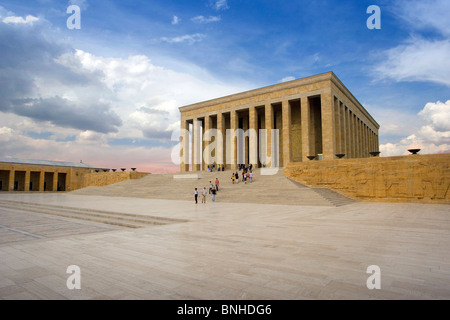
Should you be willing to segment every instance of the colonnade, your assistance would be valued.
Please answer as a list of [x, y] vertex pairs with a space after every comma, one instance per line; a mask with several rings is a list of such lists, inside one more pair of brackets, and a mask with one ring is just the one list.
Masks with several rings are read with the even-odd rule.
[[65, 191], [67, 188], [67, 173], [57, 172], [51, 172], [43, 170], [37, 171], [33, 170], [21, 169], [17, 170], [12, 169], [8, 170], [0, 170], [0, 191], [41, 191], [39, 192], [48, 191]]
[[193, 116], [181, 116], [181, 171], [201, 171], [212, 165], [235, 169], [241, 164], [251, 164], [255, 167], [270, 166], [283, 166], [291, 161], [330, 160], [342, 157], [349, 158], [369, 157], [370, 152], [378, 151], [378, 127], [372, 124], [364, 114], [350, 103], [346, 103], [330, 90], [324, 90], [318, 94], [310, 95], [306, 94], [268, 102], [241, 106], [237, 105], [208, 112], [199, 112]]

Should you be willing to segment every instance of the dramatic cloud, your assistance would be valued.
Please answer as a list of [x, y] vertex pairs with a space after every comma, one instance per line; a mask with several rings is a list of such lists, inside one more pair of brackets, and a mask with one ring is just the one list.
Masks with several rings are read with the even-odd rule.
[[73, 56], [73, 51], [69, 46], [53, 37], [46, 23], [44, 23], [33, 25], [10, 25], [0, 22], [0, 111], [12, 113], [40, 121], [46, 121], [62, 127], [68, 127], [83, 130], [91, 130], [105, 133], [118, 131], [118, 127], [123, 123], [108, 103], [98, 98], [86, 100], [82, 95], [72, 94], [77, 91], [81, 92], [85, 91], [87, 86], [93, 86], [91, 90], [98, 92], [105, 92], [106, 88], [99, 79], [95, 80], [99, 75], [81, 71], [73, 65], [62, 65], [63, 56]]
[[416, 132], [396, 143], [389, 143], [380, 145], [380, 150], [383, 156], [393, 156], [397, 155], [408, 154], [407, 150], [413, 148], [417, 148], [421, 149], [421, 153], [435, 153], [450, 152], [450, 100], [444, 103], [439, 101], [435, 103], [427, 103], [423, 110], [418, 114], [423, 120], [421, 128]]
[[220, 16], [213, 16], [205, 17], [201, 15], [193, 18], [190, 20], [196, 23], [207, 23], [218, 22], [222, 19], [221, 18]]
[[118, 131], [117, 127], [121, 125], [122, 121], [115, 112], [111, 111], [111, 107], [105, 104], [87, 105], [80, 107], [66, 99], [56, 96], [56, 97], [45, 99], [22, 99], [13, 101], [13, 107], [14, 113], [40, 121], [48, 121], [58, 126], [65, 127], [69, 127], [82, 130], [94, 130], [101, 133], [116, 132]]
[[[16, 158], [79, 161], [111, 168], [132, 166], [144, 170], [155, 172], [175, 171], [179, 168], [171, 162], [173, 132], [179, 128], [179, 107], [188, 104], [250, 89], [250, 85], [223, 83], [204, 70], [194, 65], [179, 62], [175, 65], [181, 70], [172, 70], [153, 64], [147, 55], [138, 55], [122, 58], [98, 56], [72, 47], [48, 21], [42, 18], [32, 23], [5, 23], [0, 19], [0, 157], [12, 156]], [[205, 35], [195, 34], [165, 40], [172, 43], [201, 41]], [[15, 15], [0, 8], [2, 17]]]

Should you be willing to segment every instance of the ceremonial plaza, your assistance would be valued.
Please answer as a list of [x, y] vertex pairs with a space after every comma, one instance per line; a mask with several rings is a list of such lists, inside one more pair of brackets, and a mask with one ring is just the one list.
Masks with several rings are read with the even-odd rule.
[[[29, 299], [88, 299], [211, 300], [450, 299], [450, 154], [421, 154], [419, 150], [406, 150], [403, 156], [383, 157], [379, 149], [379, 125], [333, 72], [322, 74], [180, 107], [181, 130], [179, 172], [172, 174], [155, 174], [139, 172], [138, 168], [104, 168], [76, 162], [63, 162], [6, 158], [0, 160], [0, 299], [10, 300]], [[215, 181], [220, 181], [215, 203], [208, 192], [205, 203], [194, 203], [194, 189], [206, 189]], [[241, 174], [243, 166], [252, 165], [253, 180], [236, 183], [229, 178], [236, 173]]]

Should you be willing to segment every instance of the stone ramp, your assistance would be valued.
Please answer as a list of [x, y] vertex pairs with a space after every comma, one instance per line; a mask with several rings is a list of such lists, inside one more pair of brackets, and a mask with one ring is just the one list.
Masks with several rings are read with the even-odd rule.
[[291, 179], [288, 179], [292, 182], [301, 188], [309, 188], [309, 189], [314, 191], [326, 199], [335, 206], [338, 207], [350, 204], [357, 202], [356, 201], [341, 194], [333, 190], [325, 188], [310, 188], [306, 186], [301, 183]]
[[[261, 169], [255, 169], [253, 183], [243, 183], [241, 178], [239, 184], [232, 184], [231, 177], [232, 171], [207, 173], [207, 172], [164, 174], [152, 174], [137, 180], [129, 180], [116, 184], [103, 187], [90, 187], [71, 192], [70, 194], [108, 196], [131, 197], [155, 199], [182, 200], [193, 201], [194, 188], [197, 187], [200, 191], [204, 187], [209, 188], [209, 181], [214, 182], [217, 177], [220, 181], [219, 190], [216, 200], [218, 202], [277, 204], [317, 206], [336, 206], [342, 204], [328, 194], [322, 193], [290, 180], [283, 175], [283, 168], [273, 175], [261, 175]], [[207, 202], [211, 201], [212, 196], [208, 195]], [[201, 202], [201, 196], [198, 201]]]
[[19, 209], [25, 211], [44, 214], [57, 216], [61, 217], [94, 222], [130, 228], [138, 228], [147, 227], [151, 225], [163, 225], [182, 222], [187, 222], [187, 220], [167, 218], [147, 215], [140, 215], [114, 212], [108, 211], [76, 208], [52, 205], [5, 200], [0, 200], [0, 207], [12, 209]]
[[333, 190], [325, 188], [312, 188], [312, 191], [313, 190], [325, 198], [330, 202], [337, 207], [348, 205], [356, 202], [356, 200], [354, 200], [343, 195]]

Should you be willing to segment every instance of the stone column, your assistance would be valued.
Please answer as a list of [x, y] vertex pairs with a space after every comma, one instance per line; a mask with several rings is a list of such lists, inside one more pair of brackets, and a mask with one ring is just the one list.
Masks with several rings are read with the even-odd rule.
[[221, 165], [225, 164], [223, 160], [224, 160], [224, 145], [225, 133], [224, 118], [222, 113], [218, 113], [217, 116], [217, 129], [216, 134], [217, 132], [216, 141], [217, 141], [216, 146], [216, 162]]
[[301, 120], [302, 142], [302, 161], [310, 161], [307, 157], [311, 155], [310, 152], [310, 116], [310, 110], [309, 101], [308, 97], [302, 97], [301, 100]]
[[40, 192], [44, 192], [45, 190], [44, 191], [45, 179], [45, 171], [40, 171], [39, 186], [39, 190]]
[[331, 89], [321, 94], [321, 103], [322, 125], [322, 146], [323, 160], [331, 160], [335, 158], [336, 149], [335, 148], [335, 133], [334, 126], [335, 128], [334, 116], [333, 97]]
[[339, 102], [340, 116], [341, 136], [341, 148], [340, 152], [347, 155], [346, 156], [348, 159], [347, 148], [346, 129], [346, 117], [345, 108], [342, 103], [343, 102]]
[[290, 161], [291, 163], [291, 133], [290, 135], [291, 129], [291, 109], [289, 101], [285, 100], [283, 101], [282, 102], [282, 127], [283, 159], [283, 166], [286, 166]]
[[236, 111], [232, 109], [230, 116], [230, 130], [227, 135], [229, 134], [229, 144], [227, 145], [227, 149], [229, 149], [230, 154], [229, 154], [231, 169], [233, 170], [237, 169], [237, 141], [238, 137], [236, 133], [237, 133], [238, 125], [238, 116]]
[[181, 135], [180, 139], [181, 139], [180, 162], [180, 168], [181, 172], [188, 172], [189, 170], [189, 149], [190, 145], [189, 140], [189, 124], [186, 120], [182, 119], [181, 122]]
[[365, 153], [364, 157], [366, 157], [370, 156], [369, 153], [369, 139], [368, 128], [366, 124], [364, 124], [364, 133], [365, 149]]
[[30, 191], [30, 178], [31, 172], [28, 170], [26, 170], [25, 175], [24, 190], [25, 192]]
[[356, 135], [356, 156], [357, 158], [361, 158], [361, 148], [360, 131], [360, 122], [358, 116], [355, 117]]
[[193, 158], [192, 165], [192, 171], [200, 171], [201, 169], [201, 163], [202, 163], [200, 155], [201, 155], [201, 142], [202, 140], [200, 134], [201, 121], [198, 120], [198, 118], [195, 118], [193, 122], [193, 128], [192, 137], [193, 141], [192, 144], [193, 148], [192, 157]]
[[361, 148], [360, 157], [363, 158], [365, 157], [364, 152], [365, 147], [364, 138], [364, 124], [361, 119], [359, 119], [360, 133], [360, 142]]
[[359, 139], [359, 143], [360, 147], [359, 146], [360, 151], [359, 153], [359, 157], [362, 158], [364, 157], [364, 147], [363, 130], [363, 125], [361, 119], [358, 118], [358, 130], [359, 134], [358, 135]]
[[341, 129], [341, 120], [339, 100], [335, 97], [334, 96], [334, 101], [333, 106], [334, 110], [335, 130], [335, 134], [334, 132], [335, 138], [335, 149], [336, 153], [342, 153]]
[[347, 159], [351, 158], [351, 132], [350, 115], [350, 111], [347, 106], [344, 106], [345, 110], [345, 125], [346, 145], [346, 157]]
[[263, 163], [265, 163], [267, 167], [268, 167], [270, 163], [270, 167], [274, 166], [273, 165], [274, 156], [272, 153], [272, 131], [274, 123], [273, 116], [273, 111], [271, 103], [267, 103], [265, 106], [265, 120], [266, 142], [266, 154], [268, 158], [269, 159], [262, 159]]
[[258, 121], [257, 116], [256, 107], [253, 106], [249, 108], [249, 147], [250, 157], [249, 159], [254, 168], [258, 168]]
[[357, 120], [356, 114], [353, 113], [352, 118], [352, 135], [353, 133], [352, 139], [353, 143], [352, 148], [353, 158], [358, 158], [358, 154], [357, 152], [358, 148], [357, 131]]
[[14, 191], [15, 174], [15, 170], [14, 169], [10, 170], [10, 172], [8, 186], [8, 190], [10, 191]]
[[53, 190], [51, 191], [57, 191], [58, 189], [57, 190], [58, 186], [58, 172], [54, 172], [53, 175]]
[[[204, 119], [204, 123], [203, 142], [203, 170], [206, 171], [207, 167], [212, 165], [211, 160], [211, 150], [209, 150], [209, 147], [211, 139], [211, 131], [210, 133], [211, 127], [211, 118], [208, 114]], [[216, 163], [217, 165], [217, 160]]]
[[246, 164], [250, 164], [249, 153], [249, 138], [248, 134], [249, 126], [249, 117], [244, 117], [243, 120], [243, 126], [240, 139], [240, 148], [242, 163]]

